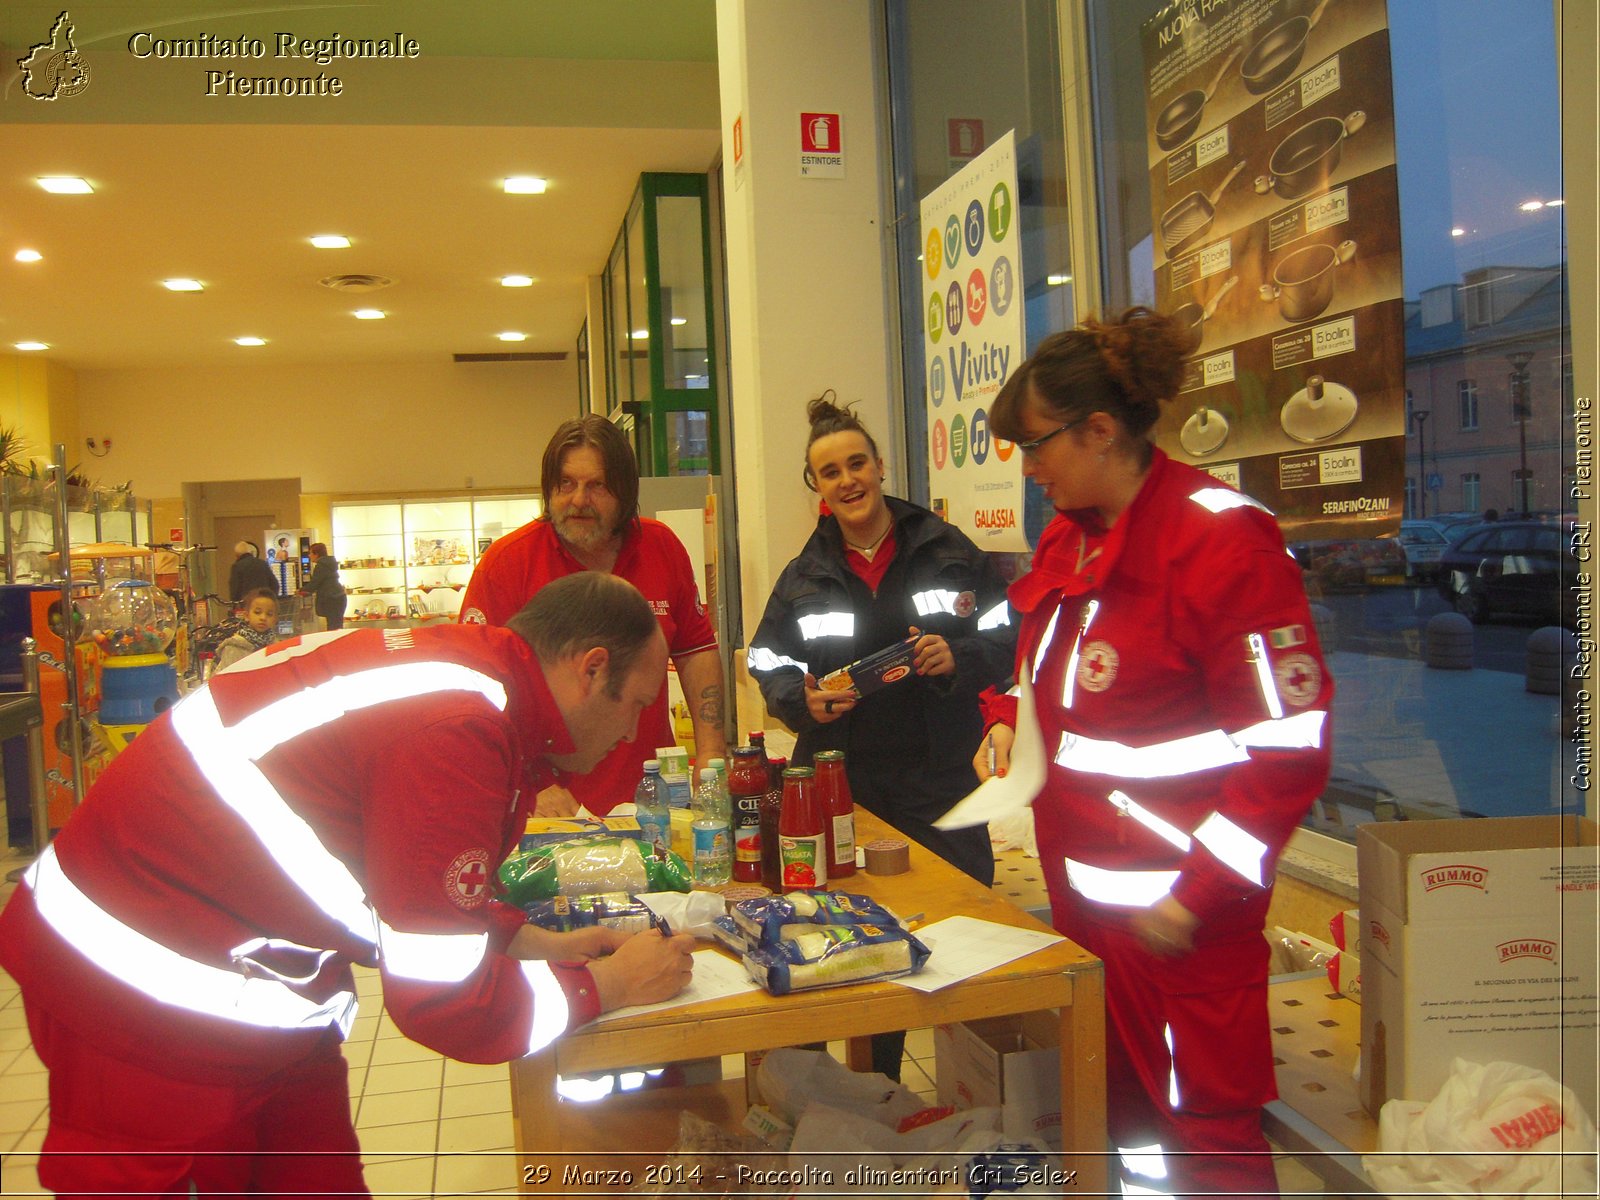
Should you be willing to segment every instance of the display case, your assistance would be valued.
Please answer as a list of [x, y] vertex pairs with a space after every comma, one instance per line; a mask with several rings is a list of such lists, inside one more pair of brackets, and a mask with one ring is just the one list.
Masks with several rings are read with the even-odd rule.
[[393, 501], [335, 503], [331, 505], [332, 533], [331, 553], [337, 557], [348, 599], [346, 621], [408, 624], [457, 618], [464, 590], [479, 557], [495, 539], [542, 515], [542, 501], [536, 494], [483, 497], [451, 497]]

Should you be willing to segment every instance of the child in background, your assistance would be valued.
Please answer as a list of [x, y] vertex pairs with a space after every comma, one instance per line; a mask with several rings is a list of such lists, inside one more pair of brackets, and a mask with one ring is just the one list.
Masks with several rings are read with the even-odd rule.
[[244, 627], [217, 647], [213, 672], [225, 669], [246, 656], [272, 643], [277, 637], [277, 599], [274, 593], [266, 589], [253, 589], [245, 595], [241, 604], [241, 615], [244, 621]]

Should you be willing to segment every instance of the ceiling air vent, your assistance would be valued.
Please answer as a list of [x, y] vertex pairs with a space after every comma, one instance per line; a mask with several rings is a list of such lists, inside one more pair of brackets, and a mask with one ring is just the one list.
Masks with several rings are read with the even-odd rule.
[[503, 352], [457, 353], [453, 354], [453, 360], [458, 363], [499, 362], [548, 362], [563, 361], [569, 356], [567, 351], [548, 351], [546, 352]]
[[319, 281], [322, 286], [343, 292], [362, 293], [376, 291], [391, 286], [395, 281], [388, 277], [370, 274], [341, 274], [323, 278]]

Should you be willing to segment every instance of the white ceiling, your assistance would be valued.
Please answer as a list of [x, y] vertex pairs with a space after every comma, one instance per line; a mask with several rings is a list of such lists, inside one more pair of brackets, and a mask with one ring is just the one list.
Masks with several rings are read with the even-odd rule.
[[[92, 75], [82, 94], [45, 103], [22, 96], [15, 73], [0, 72], [0, 354], [25, 338], [49, 343], [48, 357], [74, 370], [261, 363], [448, 361], [451, 354], [571, 351], [584, 315], [587, 279], [601, 273], [641, 171], [707, 171], [719, 145], [709, 0], [596, 0], [556, 6], [541, 0], [466, 4], [278, 5], [240, 18], [238, 8], [150, 2], [72, 6], [77, 42]], [[204, 70], [230, 64], [137, 60], [125, 50], [128, 30], [147, 28], [159, 13], [159, 36], [240, 30], [241, 20], [305, 35], [402, 31], [418, 39], [425, 54], [411, 62], [337, 64], [350, 102], [204, 98]], [[45, 38], [58, 7], [8, 1], [0, 26], [1, 66], [11, 68], [20, 42]], [[319, 286], [320, 278], [349, 272], [389, 276], [394, 286], [361, 297]], [[34, 181], [41, 174], [83, 175], [96, 189], [90, 196], [47, 195]], [[506, 196], [498, 181], [520, 172], [547, 177], [544, 196]], [[159, 282], [171, 276], [193, 276], [207, 285], [200, 294], [170, 293]], [[305, 239], [320, 233], [346, 233], [350, 249], [317, 251]], [[504, 289], [497, 281], [511, 272], [535, 277], [530, 288]], [[350, 311], [370, 305], [389, 312], [384, 321], [357, 321]], [[19, 264], [12, 256], [24, 246], [42, 252], [42, 262]], [[268, 339], [265, 347], [242, 349], [231, 340], [246, 334]], [[294, 69], [268, 60], [251, 69], [272, 74]], [[526, 332], [522, 344], [496, 340], [503, 329]]]

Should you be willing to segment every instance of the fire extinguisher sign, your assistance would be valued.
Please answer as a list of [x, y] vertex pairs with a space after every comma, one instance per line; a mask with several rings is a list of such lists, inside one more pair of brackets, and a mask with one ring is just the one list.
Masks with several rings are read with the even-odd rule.
[[845, 174], [842, 147], [842, 125], [839, 113], [801, 112], [800, 117], [800, 175], [809, 178], [842, 178]]

